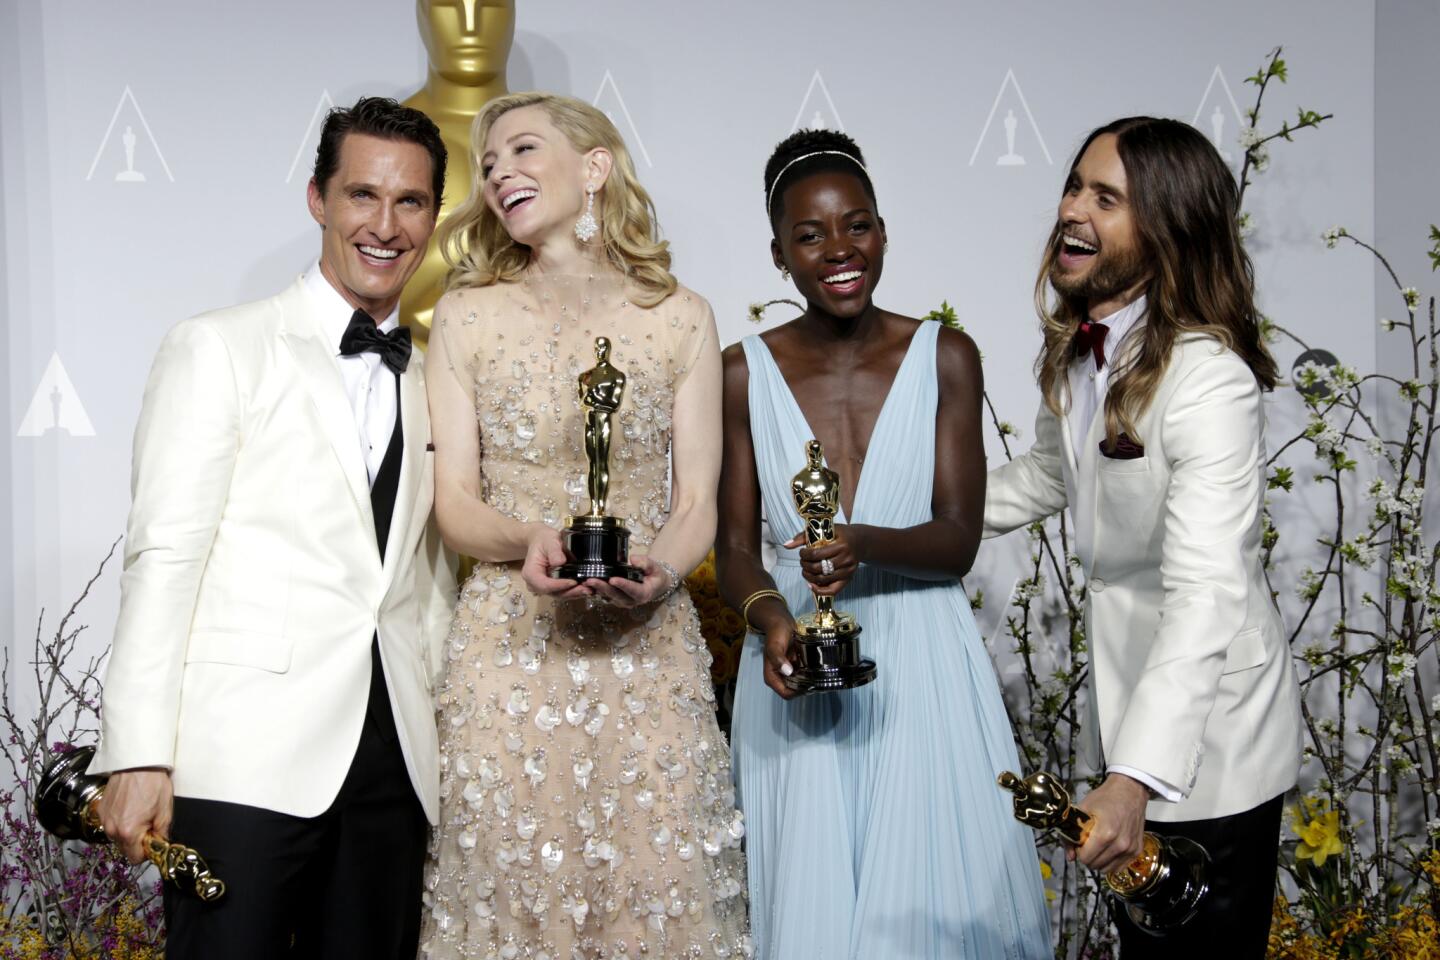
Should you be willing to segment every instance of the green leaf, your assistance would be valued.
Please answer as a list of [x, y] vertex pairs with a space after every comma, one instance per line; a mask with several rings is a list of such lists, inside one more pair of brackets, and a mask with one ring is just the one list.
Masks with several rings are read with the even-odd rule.
[[1428, 251], [1428, 255], [1432, 262], [1432, 272], [1440, 268], [1440, 228], [1432, 224], [1430, 227], [1430, 238], [1432, 242], [1432, 249]]
[[1278, 543], [1279, 537], [1279, 532], [1273, 527], [1266, 527], [1262, 534], [1262, 547], [1267, 550], [1271, 550]]
[[926, 314], [923, 320], [935, 320], [952, 329], [963, 330], [963, 326], [959, 322], [955, 309], [943, 299], [940, 307]]
[[1288, 81], [1288, 73], [1287, 66], [1284, 60], [1277, 57], [1270, 66], [1269, 71], [1270, 76], [1274, 77], [1283, 83]]
[[1288, 467], [1277, 467], [1268, 478], [1267, 489], [1282, 489], [1288, 492], [1293, 491], [1293, 469]]
[[1258, 314], [1258, 325], [1261, 338], [1267, 343], [1274, 343], [1278, 339], [1279, 333], [1278, 326], [1267, 316], [1263, 314]]

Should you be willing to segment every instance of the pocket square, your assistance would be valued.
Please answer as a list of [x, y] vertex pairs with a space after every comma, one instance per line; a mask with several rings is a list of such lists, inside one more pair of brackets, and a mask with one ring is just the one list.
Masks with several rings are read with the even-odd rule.
[[1127, 434], [1122, 432], [1117, 439], [1113, 447], [1108, 449], [1104, 440], [1100, 442], [1099, 447], [1101, 454], [1108, 459], [1123, 460], [1139, 459], [1145, 456], [1144, 446], [1135, 442]]

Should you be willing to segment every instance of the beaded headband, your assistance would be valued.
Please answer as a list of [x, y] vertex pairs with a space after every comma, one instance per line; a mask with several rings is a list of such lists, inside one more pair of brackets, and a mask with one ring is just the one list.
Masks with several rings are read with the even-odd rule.
[[839, 150], [819, 150], [798, 156], [786, 164], [776, 176], [767, 195], [767, 215], [771, 213], [775, 189], [778, 187], [784, 175], [790, 168], [804, 160], [823, 155], [833, 155], [843, 157], [853, 162], [858, 166], [868, 182], [873, 185], [868, 170], [862, 162], [850, 154]]

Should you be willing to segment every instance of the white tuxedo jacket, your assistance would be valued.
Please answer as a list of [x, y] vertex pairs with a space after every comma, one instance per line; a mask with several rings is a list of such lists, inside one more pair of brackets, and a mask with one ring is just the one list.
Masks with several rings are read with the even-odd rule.
[[1244, 361], [1208, 336], [1182, 337], [1151, 405], [1135, 424], [1143, 457], [1111, 460], [1098, 449], [1104, 437], [1103, 408], [1096, 413], [1076, 460], [1068, 422], [1041, 406], [1032, 450], [988, 474], [984, 535], [995, 536], [1071, 507], [1076, 550], [1088, 580], [1087, 636], [1091, 653], [1090, 692], [1091, 716], [1083, 739], [1087, 760], [1096, 767], [1123, 764], [1160, 779], [1185, 794], [1181, 802], [1151, 801], [1146, 815], [1157, 822], [1205, 819], [1243, 812], [1283, 792], [1296, 783], [1301, 752], [1300, 696], [1286, 639], [1262, 572], [1261, 509], [1265, 486], [1264, 421], [1259, 388]]
[[366, 468], [333, 343], [320, 324], [301, 279], [278, 296], [185, 320], [166, 335], [150, 373], [136, 435], [120, 611], [103, 694], [101, 742], [91, 772], [150, 766], [171, 767], [176, 795], [246, 804], [304, 817], [319, 815], [334, 801], [353, 758], [366, 712], [372, 639], [376, 630], [396, 725], [413, 785], [432, 823], [438, 814], [438, 745], [431, 697], [454, 595], [454, 574], [431, 520], [433, 461], [421, 359], [417, 350], [400, 380], [403, 456], [384, 565], [379, 562]]

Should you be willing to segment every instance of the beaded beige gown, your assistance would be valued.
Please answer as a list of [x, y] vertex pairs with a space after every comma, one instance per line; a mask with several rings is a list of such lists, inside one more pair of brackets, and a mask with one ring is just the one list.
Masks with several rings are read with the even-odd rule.
[[[461, 590], [447, 643], [448, 669], [437, 694], [441, 750], [441, 812], [427, 867], [422, 956], [540, 960], [623, 960], [748, 957], [741, 815], [736, 811], [728, 748], [715, 720], [708, 654], [691, 601], [683, 587], [662, 602], [627, 610], [580, 600], [558, 601], [529, 593], [516, 564], [479, 564]], [[629, 526], [632, 552], [644, 553], [666, 520], [672, 404], [676, 390], [705, 346], [713, 323], [707, 302], [683, 288], [652, 309], [635, 306], [618, 276], [545, 277], [451, 292], [437, 305], [436, 324], [451, 370], [474, 399], [481, 443], [480, 484], [485, 501], [507, 517], [556, 525], [589, 508], [577, 377], [595, 363], [595, 337], [611, 339], [611, 362], [627, 375], [625, 396], [613, 419], [608, 510]]]

